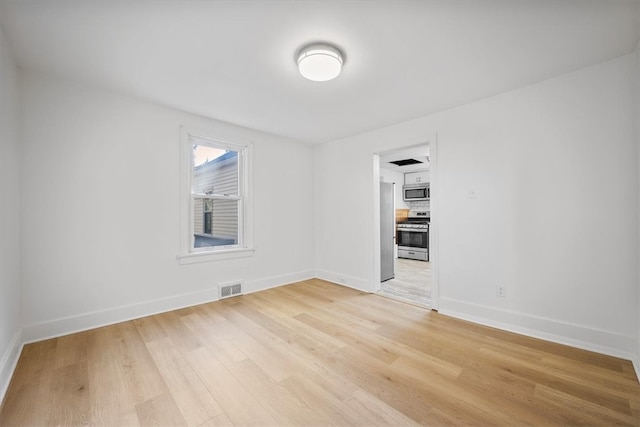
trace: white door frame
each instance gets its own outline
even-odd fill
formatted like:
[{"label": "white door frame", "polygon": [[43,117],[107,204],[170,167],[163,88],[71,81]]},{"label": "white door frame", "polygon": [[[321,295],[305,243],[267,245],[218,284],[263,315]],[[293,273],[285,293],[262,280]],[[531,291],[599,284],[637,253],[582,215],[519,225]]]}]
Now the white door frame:
[{"label": "white door frame", "polygon": [[380,276],[380,195],[380,153],[387,153],[397,151],[402,151],[419,146],[425,145],[429,145],[430,165],[430,184],[431,188],[430,209],[432,218],[430,223],[429,236],[429,254],[431,265],[432,282],[431,299],[431,308],[438,311],[439,293],[439,246],[438,242],[439,238],[438,228],[439,220],[438,212],[439,186],[438,177],[437,134],[422,143],[399,147],[386,151],[375,152],[372,157],[373,163],[373,175],[372,179],[373,191],[373,205],[372,209],[373,217],[373,228],[372,232],[373,240],[373,269],[371,273],[371,289],[375,292],[379,291],[381,287]]},{"label": "white door frame", "polygon": [[371,283],[371,288],[373,292],[378,292],[381,288],[381,283],[380,279],[381,275],[381,264],[380,259],[381,255],[380,238],[380,158],[379,154],[375,153],[373,155],[373,206],[372,210],[373,214],[373,228],[372,232],[373,240],[373,267]]}]

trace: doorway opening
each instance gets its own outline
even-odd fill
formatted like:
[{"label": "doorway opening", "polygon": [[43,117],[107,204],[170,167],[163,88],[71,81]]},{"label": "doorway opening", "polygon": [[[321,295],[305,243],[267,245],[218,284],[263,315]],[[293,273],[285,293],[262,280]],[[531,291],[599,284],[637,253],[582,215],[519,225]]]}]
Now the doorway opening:
[{"label": "doorway opening", "polygon": [[433,283],[432,266],[433,250],[430,237],[432,213],[431,204],[431,148],[429,143],[377,154],[380,185],[380,283],[378,294],[387,297],[428,308],[433,308]]},{"label": "doorway opening", "polygon": [[431,308],[431,286],[432,282],[431,271],[431,262],[402,258],[395,258],[395,278],[382,282],[380,290],[377,294],[406,302],[430,308]]}]

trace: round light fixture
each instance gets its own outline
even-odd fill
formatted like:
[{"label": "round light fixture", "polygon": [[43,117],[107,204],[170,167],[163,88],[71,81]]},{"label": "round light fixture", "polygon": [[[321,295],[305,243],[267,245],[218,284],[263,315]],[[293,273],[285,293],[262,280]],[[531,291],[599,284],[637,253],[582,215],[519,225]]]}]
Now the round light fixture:
[{"label": "round light fixture", "polygon": [[297,56],[297,62],[299,70],[302,76],[313,81],[327,81],[335,78],[340,74],[344,61],[343,53],[337,48],[327,44],[317,43],[303,47]]}]

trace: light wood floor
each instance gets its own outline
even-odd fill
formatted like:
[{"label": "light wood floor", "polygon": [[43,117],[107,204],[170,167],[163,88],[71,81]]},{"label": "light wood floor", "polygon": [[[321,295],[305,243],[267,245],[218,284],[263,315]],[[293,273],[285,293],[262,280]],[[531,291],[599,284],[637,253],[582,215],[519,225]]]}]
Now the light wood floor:
[{"label": "light wood floor", "polygon": [[400,258],[395,259],[394,278],[381,283],[380,295],[385,296],[401,301],[419,305],[425,307],[431,307],[431,263],[429,262]]},{"label": "light wood floor", "polygon": [[282,425],[537,425],[640,425],[640,388],[630,362],[467,323],[410,305],[317,280],[310,281],[136,320],[25,346],[0,415],[0,425],[83,425]]}]

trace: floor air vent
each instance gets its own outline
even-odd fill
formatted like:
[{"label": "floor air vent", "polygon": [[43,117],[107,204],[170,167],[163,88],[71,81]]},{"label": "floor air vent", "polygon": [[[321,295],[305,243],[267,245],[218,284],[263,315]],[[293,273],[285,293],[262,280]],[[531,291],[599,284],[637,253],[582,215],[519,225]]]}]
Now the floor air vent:
[{"label": "floor air vent", "polygon": [[223,285],[219,287],[219,298],[222,299],[231,297],[242,294],[242,287],[241,283],[234,283],[236,284]]}]

